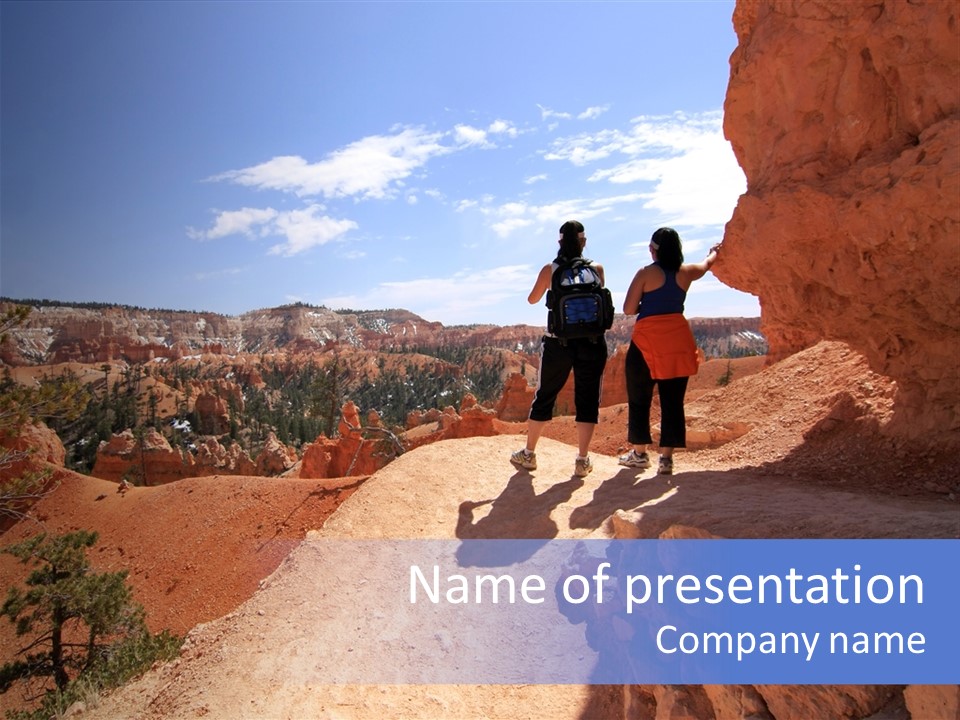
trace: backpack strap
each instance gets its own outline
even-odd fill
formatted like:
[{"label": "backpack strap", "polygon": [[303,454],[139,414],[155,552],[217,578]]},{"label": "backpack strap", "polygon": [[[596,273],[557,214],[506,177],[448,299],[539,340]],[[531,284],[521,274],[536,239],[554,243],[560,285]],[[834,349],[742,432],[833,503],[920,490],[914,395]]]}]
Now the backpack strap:
[{"label": "backpack strap", "polygon": [[593,261],[582,256],[578,256],[573,258],[569,258],[559,254],[552,262],[558,266],[573,265],[579,263],[586,265],[591,265]]},{"label": "backpack strap", "polygon": [[562,255],[558,255],[551,263],[555,265],[551,277],[551,288],[556,290],[557,279],[561,270],[572,268],[579,266],[588,266],[592,265],[592,260],[580,256],[572,258],[568,258]]}]

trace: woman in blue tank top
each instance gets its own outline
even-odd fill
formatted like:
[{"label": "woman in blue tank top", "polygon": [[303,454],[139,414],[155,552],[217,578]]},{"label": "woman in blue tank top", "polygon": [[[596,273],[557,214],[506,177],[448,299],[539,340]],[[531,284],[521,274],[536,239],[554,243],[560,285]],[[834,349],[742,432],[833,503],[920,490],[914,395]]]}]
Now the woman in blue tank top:
[{"label": "woman in blue tank top", "polygon": [[684,264],[680,235],[672,228],[660,228],[653,233],[650,244],[653,263],[639,270],[630,284],[623,306],[624,313],[638,316],[625,361],[628,400],[628,442],[636,447],[618,460],[621,465],[642,469],[651,465],[646,447],[653,443],[650,428],[650,412],[655,385],[660,399],[661,419],[659,474],[673,474],[673,449],[686,446],[684,399],[689,376],[696,374],[699,361],[695,342],[683,313],[687,290],[694,281],[704,276],[716,260],[720,245],[714,245],[702,263]]}]

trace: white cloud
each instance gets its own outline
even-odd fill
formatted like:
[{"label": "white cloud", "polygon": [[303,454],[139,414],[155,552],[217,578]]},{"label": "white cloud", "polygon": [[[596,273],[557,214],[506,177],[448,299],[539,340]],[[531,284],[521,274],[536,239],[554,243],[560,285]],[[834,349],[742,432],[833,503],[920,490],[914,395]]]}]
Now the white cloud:
[{"label": "white cloud", "polygon": [[[501,238],[507,238],[530,226],[550,227],[560,218],[574,217],[585,220],[602,215],[611,221],[624,216],[620,208],[635,205],[656,215],[653,222],[686,228],[723,225],[730,217],[740,194],[745,191],[744,177],[722,132],[722,113],[718,111],[694,115],[679,113],[668,116],[634,118],[628,130],[610,129],[557,139],[545,154],[545,159],[566,161],[577,167],[598,166],[587,179],[593,183],[604,182],[616,186],[628,186],[628,192],[604,197],[562,199],[539,204],[513,201],[496,204],[493,198],[460,201],[458,211],[477,208],[486,216],[490,229]],[[531,185],[548,177],[544,173],[523,179],[525,184]],[[544,116],[557,114],[541,106]],[[604,108],[592,108],[585,113],[598,113]]]},{"label": "white cloud", "polygon": [[497,210],[500,215],[511,216],[515,216],[523,214],[528,210],[527,204],[522,202],[510,202],[500,206]]},{"label": "white cloud", "polygon": [[511,218],[494,223],[491,227],[498,236],[503,237],[507,237],[518,229],[532,225],[534,221],[528,218]]},{"label": "white cloud", "polygon": [[325,216],[316,216],[321,207],[314,205],[304,209],[281,214],[276,221],[276,234],[286,237],[286,241],[270,248],[270,254],[277,254],[289,257],[298,254],[316,246],[325,244],[358,227],[356,222],[349,220],[338,220]]},{"label": "white cloud", "polygon": [[460,147],[478,147],[489,149],[497,147],[490,136],[504,136],[510,138],[515,138],[520,134],[517,128],[507,121],[499,119],[491,123],[486,130],[463,124],[455,125],[453,132],[454,141]]},{"label": "white cloud", "polygon": [[583,166],[591,162],[604,159],[617,152],[625,152],[624,148],[628,143],[630,137],[616,130],[606,130],[591,134],[584,134],[558,139],[553,143],[552,150],[544,154],[545,160],[566,160],[577,166]]},{"label": "white cloud", "polygon": [[615,157],[622,157],[623,161],[609,167],[598,169],[588,179],[593,182],[604,181],[616,184],[646,183],[653,184],[644,207],[658,212],[663,222],[693,226],[723,224],[730,218],[738,198],[746,189],[745,179],[728,142],[722,133],[722,115],[719,111],[695,115],[677,114],[666,116],[635,118],[630,132],[611,130],[558,139],[544,158],[550,160],[566,160],[578,167]]},{"label": "white cloud", "polygon": [[722,114],[718,111],[690,116],[680,112],[669,116],[640,116],[632,120],[633,126],[629,131],[605,130],[595,133],[585,133],[554,140],[552,151],[544,155],[548,160],[567,160],[575,164],[582,164],[585,158],[589,161],[620,155],[630,158],[640,156],[668,157],[681,154],[708,136],[722,136]]},{"label": "white cloud", "polygon": [[389,135],[376,135],[363,138],[329,154],[325,159],[313,164],[298,156],[279,156],[258,165],[217,175],[212,180],[223,180],[253,188],[278,190],[302,196],[381,198],[388,196],[394,187],[433,158],[453,152],[455,148],[441,145],[443,134],[416,128],[406,128]]},{"label": "white cloud", "polygon": [[485,315],[484,309],[492,308],[505,301],[526,304],[526,296],[535,278],[535,270],[527,265],[511,265],[482,270],[467,269],[459,271],[448,277],[434,277],[382,283],[361,294],[324,298],[321,304],[333,308],[406,308],[429,320],[438,320],[446,324],[473,323],[476,317]]},{"label": "white cloud", "polygon": [[218,214],[211,229],[202,232],[188,227],[188,235],[195,239],[213,239],[236,235],[268,237],[276,236],[284,237],[285,241],[270,248],[269,253],[290,256],[298,254],[318,245],[325,244],[358,227],[357,223],[348,219],[336,219],[320,214],[325,209],[320,205],[314,204],[302,209],[280,212],[270,208],[259,209],[246,208],[236,211],[225,211]]},{"label": "white cloud", "polygon": [[279,213],[272,208],[265,208],[261,209],[245,207],[239,210],[222,212],[218,214],[212,228],[203,232],[189,227],[186,232],[192,239],[203,240],[216,239],[236,234],[240,234],[250,237],[254,236],[254,230],[274,220]]},{"label": "white cloud", "polygon": [[541,119],[546,120],[550,118],[569,119],[572,117],[570,113],[555,111],[539,104],[536,104],[541,113]]},{"label": "white cloud", "polygon": [[[466,124],[457,124],[450,132],[430,132],[422,128],[409,127],[397,129],[390,134],[367,136],[330,153],[324,159],[312,163],[298,155],[277,156],[257,165],[218,174],[209,180],[224,181],[260,190],[273,190],[295,194],[300,197],[379,199],[395,197],[409,176],[424,177],[424,167],[434,158],[472,147],[493,148],[492,136],[517,137],[519,132],[513,123],[497,118],[486,130]],[[232,234],[233,230],[226,226],[223,234]],[[198,231],[188,228],[191,235]]]},{"label": "white cloud", "polygon": [[573,218],[585,220],[612,212],[617,206],[640,202],[648,199],[650,194],[640,193],[629,193],[620,195],[589,199],[579,198],[558,201],[538,205],[519,202],[510,202],[497,206],[490,204],[480,206],[480,211],[489,218],[491,229],[501,238],[509,237],[518,229],[533,226],[559,226],[558,219]]},{"label": "white cloud", "polygon": [[602,106],[595,106],[588,108],[577,116],[580,120],[591,119],[598,117],[609,110],[609,105]]},{"label": "white cloud", "polygon": [[453,135],[458,145],[467,146],[487,146],[487,132],[483,130],[467,125],[458,125],[454,127]]},{"label": "white cloud", "polygon": [[512,138],[516,138],[519,134],[518,129],[511,123],[501,119],[497,119],[488,128],[487,132],[496,135],[505,135]]}]

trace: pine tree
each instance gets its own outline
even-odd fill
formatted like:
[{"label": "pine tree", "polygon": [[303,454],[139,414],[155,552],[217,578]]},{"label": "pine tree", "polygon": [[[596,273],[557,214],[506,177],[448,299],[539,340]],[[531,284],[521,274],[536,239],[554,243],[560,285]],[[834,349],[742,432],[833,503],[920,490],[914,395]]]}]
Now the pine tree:
[{"label": "pine tree", "polygon": [[[40,564],[26,579],[28,590],[11,587],[0,613],[14,623],[18,637],[37,634],[19,654],[27,657],[6,664],[0,670],[0,691],[4,692],[16,681],[36,677],[52,677],[59,691],[65,689],[71,677],[91,667],[97,660],[104,647],[104,637],[145,632],[143,609],[132,600],[131,592],[125,583],[127,572],[91,573],[85,550],[97,541],[97,533],[81,530],[50,539],[43,533],[4,550],[26,563]],[[69,642],[65,636],[75,625],[85,629],[85,643]],[[42,647],[42,652],[30,652]]]},{"label": "pine tree", "polygon": [[[0,439],[11,441],[28,422],[57,418],[72,420],[78,417],[90,398],[74,376],[42,381],[38,386],[27,386],[16,383],[7,375],[0,384]],[[31,451],[13,450],[6,446],[0,446],[0,520],[18,520],[24,518],[31,504],[52,490],[49,471],[28,471],[18,474],[11,473],[10,469],[28,458]],[[29,307],[26,312],[8,311],[0,320],[0,343],[7,338],[6,332],[25,322]]]},{"label": "pine tree", "polygon": [[146,628],[144,607],[133,600],[131,590],[126,583],[127,571],[97,573],[92,570],[85,551],[97,541],[97,533],[79,530],[51,538],[43,533],[9,547],[3,551],[35,566],[25,581],[28,588],[10,587],[0,613],[15,625],[17,637],[28,637],[28,642],[18,653],[16,659],[0,667],[0,693],[7,692],[14,684],[40,680],[44,686],[52,678],[55,689],[46,693],[37,717],[50,717],[52,709],[63,710],[79,691],[70,684],[80,676],[88,678],[94,688],[114,687],[146,669],[157,660],[171,658],[180,646],[180,639],[165,631],[152,636]]},{"label": "pine tree", "polygon": [[732,361],[728,360],[726,370],[723,374],[718,377],[717,382],[717,386],[727,386],[730,382],[732,378],[733,374]]}]

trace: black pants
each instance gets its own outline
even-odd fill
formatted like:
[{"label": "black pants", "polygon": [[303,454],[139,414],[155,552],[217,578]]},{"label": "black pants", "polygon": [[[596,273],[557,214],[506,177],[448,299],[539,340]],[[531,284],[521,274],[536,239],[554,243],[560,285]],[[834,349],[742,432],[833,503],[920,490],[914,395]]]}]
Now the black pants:
[{"label": "black pants", "polygon": [[681,448],[686,447],[685,430],[684,398],[689,378],[683,377],[664,380],[654,380],[641,351],[631,342],[625,358],[626,383],[628,398],[628,442],[632,444],[649,444],[653,442],[650,430],[650,413],[652,402],[654,385],[657,386],[661,410],[661,422],[660,447]]},{"label": "black pants", "polygon": [[538,384],[528,418],[537,421],[548,421],[552,419],[556,398],[564,386],[572,369],[574,376],[574,398],[576,410],[575,422],[597,423],[602,389],[602,379],[607,357],[607,348],[603,336],[596,339],[573,339],[562,342],[555,337],[544,336],[542,340]]}]

